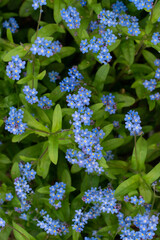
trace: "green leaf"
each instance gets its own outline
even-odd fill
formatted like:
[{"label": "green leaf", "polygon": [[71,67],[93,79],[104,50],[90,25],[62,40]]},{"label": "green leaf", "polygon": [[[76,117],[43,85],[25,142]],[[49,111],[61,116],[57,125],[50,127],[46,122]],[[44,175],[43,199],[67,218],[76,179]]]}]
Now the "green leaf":
[{"label": "green leaf", "polygon": [[94,104],[89,108],[94,112],[95,112],[102,108],[103,107],[103,103],[96,103],[98,104]]},{"label": "green leaf", "polygon": [[135,50],[134,40],[130,39],[126,40],[121,43],[121,49],[122,53],[128,64],[129,65],[131,66],[133,63],[134,62]]},{"label": "green leaf", "polygon": [[17,240],[37,240],[32,236],[25,230],[13,221],[12,224],[14,229],[13,232],[16,239]]},{"label": "green leaf", "polygon": [[143,50],[142,53],[143,56],[150,66],[154,69],[156,69],[156,67],[154,63],[155,59],[156,61],[156,56],[149,51],[147,50]]},{"label": "green leaf", "polygon": [[153,12],[151,16],[151,22],[153,23],[157,22],[158,18],[159,20],[160,14],[160,1],[156,2],[158,3],[153,7]]},{"label": "green leaf", "polygon": [[[145,161],[147,154],[147,141],[141,136],[136,143],[136,154],[135,151],[135,146],[134,148],[131,161],[132,165],[132,167],[135,171],[136,170],[142,171],[145,170]],[[137,158],[136,160],[136,156],[137,154]],[[137,165],[138,163],[138,167]]]},{"label": "green leaf", "polygon": [[26,130],[25,132],[19,135],[17,135],[13,136],[12,141],[13,142],[20,142],[21,141],[31,134],[35,132],[31,130]]},{"label": "green leaf", "polygon": [[34,132],[41,136],[48,136],[49,132],[49,129],[39,122],[25,109],[24,110],[24,117],[23,121],[28,123],[26,124],[31,127],[36,128],[32,130],[36,131]]},{"label": "green leaf", "polygon": [[79,232],[76,232],[73,228],[72,231],[73,240],[79,240],[80,234]]},{"label": "green leaf", "polygon": [[11,162],[9,158],[5,155],[0,153],[0,163],[5,164],[10,164]]},{"label": "green leaf", "polygon": [[24,57],[27,52],[29,49],[29,48],[28,44],[24,44],[24,47],[20,46],[16,47],[15,48],[11,50],[3,56],[3,61],[7,62],[12,60],[12,56],[20,55],[19,56],[20,58]]},{"label": "green leaf", "polygon": [[12,34],[10,29],[8,27],[7,30],[7,39],[12,43],[14,43]]},{"label": "green leaf", "polygon": [[48,144],[49,142],[48,149],[49,157],[52,162],[56,165],[58,160],[58,137],[53,135],[50,135],[48,139]]},{"label": "green leaf", "polygon": [[83,192],[87,190],[92,187],[98,187],[99,183],[100,177],[96,175],[89,175],[88,173],[84,173],[84,176],[82,176],[81,187],[81,192]]},{"label": "green leaf", "polygon": [[76,164],[73,164],[71,168],[71,173],[73,174],[78,172],[81,171],[82,168],[78,166],[80,165]]},{"label": "green leaf", "polygon": [[61,59],[69,56],[75,53],[76,49],[73,47],[62,47],[59,53],[57,54],[59,55]]},{"label": "green leaf", "polygon": [[101,3],[93,3],[95,4],[91,4],[92,9],[94,10],[96,14],[99,14],[102,10],[102,8]]},{"label": "green leaf", "polygon": [[139,186],[140,178],[139,174],[132,176],[123,182],[116,188],[115,192],[115,196],[116,198],[122,196],[124,196],[130,192],[138,188]]},{"label": "green leaf", "polygon": [[102,145],[106,151],[115,149],[119,147],[124,143],[124,139],[120,138],[115,138],[113,139],[107,140],[103,142],[102,141]]},{"label": "green leaf", "polygon": [[128,107],[134,104],[135,103],[135,99],[132,97],[122,94],[114,93],[116,94],[114,94],[116,98],[116,102],[118,102],[117,105],[117,109],[120,109],[124,107]]},{"label": "green leaf", "polygon": [[62,19],[60,11],[61,10],[64,8],[65,8],[65,4],[61,2],[63,1],[60,0],[54,0],[53,5],[54,3],[54,19],[56,23],[60,23]]},{"label": "green leaf", "polygon": [[12,179],[14,179],[18,177],[20,177],[20,172],[18,162],[16,162],[12,165],[11,172]]},{"label": "green leaf", "polygon": [[36,76],[37,81],[38,80],[42,80],[45,76],[46,74],[46,70],[43,71]]},{"label": "green leaf", "polygon": [[17,84],[25,84],[32,80],[33,79],[33,75],[31,74],[27,75],[27,76],[23,78],[18,81],[17,80]]},{"label": "green leaf", "polygon": [[61,86],[58,86],[50,93],[49,98],[54,102],[55,102],[62,98],[65,94],[65,92],[61,92],[60,87]]},{"label": "green leaf", "polygon": [[110,67],[110,65],[108,64],[106,65],[102,65],[98,70],[96,73],[95,78],[93,84],[96,88],[97,89],[100,91],[102,91],[104,87],[104,84],[106,80]]},{"label": "green leaf", "polygon": [[35,190],[39,193],[45,194],[49,194],[50,192],[50,185],[47,186],[43,187],[42,187],[37,190]]},{"label": "green leaf", "polygon": [[67,169],[63,169],[61,178],[62,182],[64,182],[66,184],[67,188],[70,187],[71,187],[71,178],[70,171],[66,168]]},{"label": "green leaf", "polygon": [[152,199],[152,192],[151,188],[146,184],[148,183],[142,182],[139,187],[139,190],[140,194],[144,199],[146,203],[150,203]]},{"label": "green leaf", "polygon": [[102,129],[105,134],[104,139],[103,137],[102,141],[110,134],[113,129],[113,124],[108,124],[108,125],[102,128]]},{"label": "green leaf", "polygon": [[32,6],[33,2],[31,0],[27,0],[23,2],[20,8],[19,12],[19,16],[22,17],[27,17],[31,15],[33,11],[34,12],[35,11]]},{"label": "green leaf", "polygon": [[40,153],[37,166],[37,174],[42,177],[45,178],[46,178],[48,174],[51,161],[50,160],[48,153],[48,141],[44,143],[39,149],[43,149],[40,152]]},{"label": "green leaf", "polygon": [[[48,24],[46,25],[40,29],[39,29],[37,37],[42,37],[46,38],[44,37],[49,37],[54,33],[56,32],[65,33],[65,30],[61,27],[56,24]],[[32,36],[31,41],[31,43],[34,43],[36,37],[36,33]]]},{"label": "green leaf", "polygon": [[57,104],[54,110],[52,120],[52,132],[60,131],[62,128],[62,112],[61,108],[59,104]]},{"label": "green leaf", "polygon": [[149,184],[150,184],[157,180],[160,176],[160,163],[158,163],[152,170],[143,177],[145,181]]}]

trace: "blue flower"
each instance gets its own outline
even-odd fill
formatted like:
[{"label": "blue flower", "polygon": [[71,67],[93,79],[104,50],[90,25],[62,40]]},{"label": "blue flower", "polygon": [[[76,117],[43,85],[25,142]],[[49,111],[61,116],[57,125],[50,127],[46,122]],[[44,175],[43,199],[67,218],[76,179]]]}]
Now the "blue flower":
[{"label": "blue flower", "polygon": [[17,30],[19,27],[19,26],[16,21],[15,18],[9,18],[9,20],[8,21],[4,21],[3,23],[3,27],[7,29],[11,29],[9,30],[13,33],[17,32]]},{"label": "blue flower", "polygon": [[63,9],[60,11],[61,13],[62,18],[64,19],[67,24],[67,25],[69,28],[70,29],[75,29],[80,27],[80,22],[81,20],[79,16],[79,11],[78,13],[75,7],[73,7],[69,6],[66,10],[64,9]]},{"label": "blue flower", "polygon": [[141,121],[139,115],[137,114],[139,113],[133,110],[130,110],[125,116],[125,128],[126,128],[130,131],[130,135],[136,135],[134,134],[139,135],[141,133],[142,127],[140,125]]},{"label": "blue flower", "polygon": [[19,80],[20,78],[20,76],[21,70],[25,68],[25,66],[26,62],[21,60],[17,54],[16,56],[12,56],[12,61],[8,62],[8,64],[6,68],[6,73],[8,77],[13,79],[14,80]]},{"label": "blue flower", "polygon": [[47,4],[46,0],[33,0],[33,2],[32,6],[34,9],[35,10],[39,8],[39,7]]}]

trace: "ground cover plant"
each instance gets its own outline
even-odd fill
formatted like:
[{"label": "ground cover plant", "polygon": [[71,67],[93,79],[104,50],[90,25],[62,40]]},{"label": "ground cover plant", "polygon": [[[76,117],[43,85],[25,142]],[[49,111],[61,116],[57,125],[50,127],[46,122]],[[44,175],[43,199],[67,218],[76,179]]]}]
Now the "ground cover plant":
[{"label": "ground cover plant", "polygon": [[22,240],[48,240],[52,239],[95,240],[137,240],[160,239],[160,224],[159,220],[160,206],[160,165],[159,161],[160,153],[160,126],[159,121],[160,107],[160,1],[155,0],[80,0],[1,0],[0,6],[0,120],[0,239],[5,240],[11,239]]}]

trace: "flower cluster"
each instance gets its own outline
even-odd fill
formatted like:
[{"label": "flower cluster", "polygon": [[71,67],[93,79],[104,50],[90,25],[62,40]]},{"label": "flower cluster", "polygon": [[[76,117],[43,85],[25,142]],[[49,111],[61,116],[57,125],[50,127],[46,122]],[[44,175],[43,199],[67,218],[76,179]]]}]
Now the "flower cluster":
[{"label": "flower cluster", "polygon": [[72,228],[76,230],[77,232],[81,232],[88,221],[90,219],[96,218],[96,217],[101,215],[101,213],[113,213],[111,214],[118,213],[119,211],[117,205],[117,201],[114,197],[114,192],[112,189],[108,188],[103,190],[100,188],[91,188],[91,189],[86,191],[83,196],[82,199],[86,204],[88,204],[92,203],[93,205],[89,210],[88,212],[83,212],[83,209],[80,209],[75,211],[76,213],[73,220],[74,224],[73,223]]},{"label": "flower cluster", "polygon": [[103,104],[106,106],[105,109],[105,111],[109,112],[111,114],[115,114],[117,107],[115,102],[114,101],[115,96],[112,95],[112,93],[108,93],[110,94],[105,96],[103,94],[103,97],[101,99]]},{"label": "flower cluster", "polygon": [[156,87],[157,83],[155,79],[151,79],[150,81],[146,80],[143,82],[144,87],[148,89],[149,91],[153,91]]},{"label": "flower cluster", "polygon": [[140,125],[141,121],[139,115],[137,114],[139,113],[134,110],[130,110],[125,116],[125,128],[126,128],[130,131],[130,135],[139,135],[141,133],[142,127]]},{"label": "flower cluster", "polygon": [[57,209],[61,207],[61,201],[59,200],[62,200],[65,192],[66,184],[62,182],[57,182],[52,186],[50,188],[50,196],[49,201],[52,206],[53,206]]},{"label": "flower cluster", "polygon": [[37,92],[35,88],[32,89],[28,86],[24,86],[23,91],[26,96],[25,97],[27,101],[31,104],[38,102],[38,97],[36,96],[38,92]]},{"label": "flower cluster", "polygon": [[142,196],[141,195],[138,199],[137,196],[130,197],[127,195],[128,196],[124,196],[124,200],[125,202],[129,202],[135,205],[137,205],[135,204],[143,206],[145,202]]},{"label": "flower cluster", "polygon": [[21,60],[17,54],[16,56],[12,56],[12,61],[8,62],[8,64],[6,68],[6,73],[8,77],[13,79],[14,80],[19,80],[20,78],[20,76],[21,70],[25,68],[25,66],[26,62]]},{"label": "flower cluster", "polygon": [[11,133],[18,135],[18,134],[22,134],[25,130],[27,128],[27,124],[22,122],[23,118],[23,114],[24,112],[20,109],[17,110],[16,108],[12,107],[10,107],[9,117],[8,118],[5,122],[5,129],[9,131]]},{"label": "flower cluster", "polygon": [[[145,239],[153,239],[156,229],[157,231],[158,217],[154,215],[150,216],[149,212],[147,212],[142,215],[143,214],[138,214],[134,217],[128,216],[130,217],[125,217],[123,213],[118,213],[117,215],[120,227],[122,228],[120,236],[122,240],[130,239],[134,240],[141,239],[147,240]],[[139,230],[135,230],[135,226],[137,229]]]},{"label": "flower cluster", "polygon": [[85,237],[84,240],[97,240],[99,239],[94,237],[88,238],[90,237]]},{"label": "flower cluster", "polygon": [[155,45],[157,45],[160,41],[160,33],[158,32],[157,32],[153,33],[153,34],[151,42]]},{"label": "flower cluster", "polygon": [[91,21],[89,26],[89,30],[92,31],[96,30],[98,27],[98,22],[96,21]]},{"label": "flower cluster", "polygon": [[103,131],[96,128],[95,128],[90,131],[87,129],[81,129],[82,125],[82,123],[86,126],[91,124],[91,117],[93,113],[86,105],[89,105],[89,103],[91,95],[91,91],[88,90],[82,87],[78,90],[78,94],[72,94],[74,95],[69,94],[67,97],[68,106],[72,108],[77,108],[78,110],[72,115],[73,119],[74,131],[73,129],[75,136],[75,141],[78,145],[79,151],[71,149],[68,149],[66,154],[66,158],[69,162],[73,164],[76,163],[81,167],[85,168],[88,173],[96,172],[99,174],[103,171],[104,171],[102,167],[99,167],[99,163],[95,160],[99,160],[103,157],[102,152],[103,147],[101,147],[100,143],[99,138],[103,138],[104,134],[105,135]]},{"label": "flower cluster", "polygon": [[[18,197],[20,201],[21,205],[21,207],[19,208],[15,207],[15,211],[20,213],[27,212],[30,208],[31,206],[27,200],[27,194],[33,194],[33,190],[30,188],[29,183],[30,181],[35,179],[36,172],[32,169],[31,170],[31,165],[30,163],[26,163],[24,166],[22,163],[19,163],[19,167],[21,175],[21,177],[19,177],[14,180],[15,190]],[[26,216],[24,215],[19,216],[22,218],[23,218]]]},{"label": "flower cluster", "polygon": [[0,216],[0,233],[2,229],[3,228],[4,228],[6,223]]},{"label": "flower cluster", "polygon": [[26,96],[25,97],[27,101],[31,104],[37,103],[38,101],[38,104],[37,104],[40,108],[45,109],[49,109],[52,105],[52,101],[47,98],[46,96],[40,97],[40,101],[37,96],[36,96],[38,92],[35,88],[32,89],[28,86],[24,86],[23,91]]},{"label": "flower cluster", "polygon": [[33,0],[33,2],[32,6],[34,9],[35,10],[39,8],[39,7],[47,4],[46,0]]},{"label": "flower cluster", "polygon": [[59,73],[54,71],[50,72],[49,71],[48,75],[50,79],[50,83],[51,82],[55,83],[56,80],[60,78],[59,75]]},{"label": "flower cluster", "polygon": [[68,92],[73,91],[77,85],[78,86],[80,83],[80,82],[83,78],[82,74],[78,71],[76,66],[75,66],[71,68],[68,73],[69,77],[64,78],[60,83],[60,86],[61,92],[67,91]]},{"label": "flower cluster", "polygon": [[[144,87],[148,89],[150,92],[154,90],[155,90],[155,89],[157,85],[157,81],[155,81],[160,79],[160,68],[157,68],[156,71],[155,75],[155,79],[150,79],[150,81],[146,80],[143,82]],[[150,95],[150,99],[153,100],[159,100],[160,98],[160,94],[158,91],[157,93]],[[155,66],[159,67],[160,65],[160,59],[156,59],[154,63],[155,65]]]},{"label": "flower cluster", "polygon": [[50,108],[53,104],[52,105],[52,100],[50,100],[45,96],[41,97],[40,98],[40,99],[37,106],[38,106],[43,109],[50,109]]},{"label": "flower cluster", "polygon": [[135,0],[129,0],[129,1],[134,3],[137,9],[140,10],[146,8],[148,10],[152,9],[154,0],[137,0],[139,1]]},{"label": "flower cluster", "polygon": [[53,220],[46,211],[42,210],[41,211],[40,213],[43,220],[39,221],[41,220],[36,220],[37,222],[37,226],[38,226],[42,229],[48,234],[56,236],[58,235],[62,236],[62,234],[67,234],[65,233],[69,232],[67,226],[68,225],[64,223],[59,220]]},{"label": "flower cluster", "polygon": [[19,26],[16,21],[15,18],[11,18],[7,21],[4,21],[3,23],[3,27],[7,29],[10,29],[11,32],[14,33],[16,32],[19,27]]},{"label": "flower cluster", "polygon": [[80,1],[81,6],[86,6],[87,5],[87,1],[83,0]]},{"label": "flower cluster", "polygon": [[90,41],[89,45],[87,39],[81,41],[80,45],[80,49],[82,53],[85,53],[89,51],[89,50],[93,52],[94,53],[100,53],[97,56],[97,57],[101,63],[107,64],[112,58],[107,47],[107,45],[110,45],[116,41],[117,37],[114,35],[112,30],[108,29],[105,31],[103,31],[103,36],[100,38],[93,37]]},{"label": "flower cluster", "polygon": [[127,10],[127,8],[124,3],[120,1],[115,1],[117,2],[112,5],[113,12],[118,13],[116,14],[121,14],[121,12],[126,12]]},{"label": "flower cluster", "polygon": [[[111,26],[115,27],[118,25],[122,26],[123,27],[128,27],[128,33],[134,36],[138,36],[140,33],[139,27],[138,20],[135,16],[131,16],[126,14],[121,14],[121,11],[125,11],[127,10],[124,5],[123,3],[118,2],[118,5],[116,2],[115,6],[113,3],[113,11],[106,10],[102,10],[98,16],[100,23],[103,27],[104,29],[106,26],[111,27]],[[121,7],[119,9],[118,6],[120,3]]]},{"label": "flower cluster", "polygon": [[81,20],[79,16],[79,11],[78,13],[75,7],[73,7],[69,6],[66,10],[64,9],[61,10],[61,15],[63,19],[67,24],[67,25],[69,28],[70,29],[75,29],[80,27],[80,22]]},{"label": "flower cluster", "polygon": [[34,43],[30,49],[30,50],[34,55],[38,54],[39,56],[43,56],[50,57],[54,55],[55,53],[60,52],[62,46],[60,42],[58,40],[53,42],[51,41],[46,40],[43,38],[37,37],[37,38]]},{"label": "flower cluster", "polygon": [[110,150],[108,151],[107,151],[105,156],[104,157],[106,161],[109,161],[114,159],[114,153],[113,155],[111,150]]}]

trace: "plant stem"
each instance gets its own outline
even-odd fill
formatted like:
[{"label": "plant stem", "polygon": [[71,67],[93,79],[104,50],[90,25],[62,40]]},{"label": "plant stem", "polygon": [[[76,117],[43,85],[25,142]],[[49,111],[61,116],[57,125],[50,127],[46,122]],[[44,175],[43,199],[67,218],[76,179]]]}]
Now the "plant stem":
[{"label": "plant stem", "polygon": [[[36,31],[35,40],[34,41],[37,39],[39,28],[42,15],[42,6],[40,6],[40,12],[39,16],[38,23]],[[33,72],[32,86],[32,90],[34,87],[34,79],[35,65],[35,56],[34,54],[32,58],[33,63],[32,74]]]},{"label": "plant stem", "polygon": [[137,154],[136,141],[136,134],[134,132],[134,139],[135,151],[135,155],[137,166],[137,171],[138,169],[138,161]]},{"label": "plant stem", "polygon": [[14,230],[21,234],[25,239],[29,240],[29,238],[27,237],[21,232],[8,224],[5,225],[7,226],[13,230]]},{"label": "plant stem", "polygon": [[35,129],[27,128],[27,130],[30,130],[44,133],[50,135],[50,133],[42,130]]},{"label": "plant stem", "polygon": [[150,212],[150,218],[151,216],[151,212],[153,209],[155,201],[155,186],[153,186],[154,192],[153,197],[152,206]]}]

